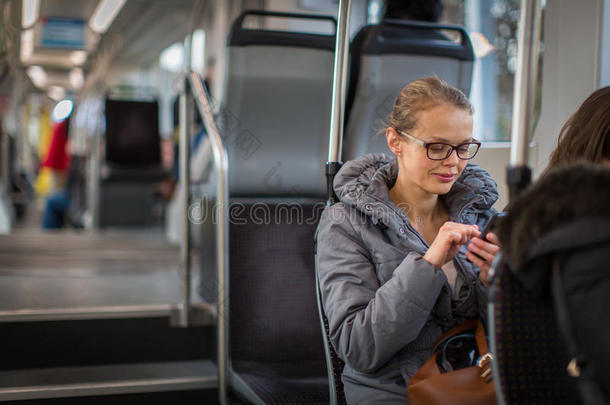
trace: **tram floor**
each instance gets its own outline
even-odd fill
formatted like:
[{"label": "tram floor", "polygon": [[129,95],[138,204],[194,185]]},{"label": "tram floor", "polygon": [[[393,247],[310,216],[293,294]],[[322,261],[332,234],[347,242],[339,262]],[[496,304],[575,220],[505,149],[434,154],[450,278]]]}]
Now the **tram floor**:
[{"label": "tram floor", "polygon": [[[173,327],[170,320],[181,299],[182,278],[179,266],[179,249],[164,241],[160,232],[111,230],[101,233],[68,231],[48,232],[22,228],[9,236],[0,236],[0,356],[3,360],[0,365],[0,401],[27,400],[43,403],[97,403],[114,398],[110,403],[125,403],[132,394],[146,403],[160,403],[161,398],[176,398],[179,403],[186,403],[196,391],[204,392],[204,397],[215,398],[216,383],[216,368],[212,361],[216,355],[215,307],[198,298],[198,264],[194,259],[192,293],[194,304],[204,316],[199,318],[199,324],[186,328]],[[73,395],[81,397],[69,402]]]},{"label": "tram floor", "polygon": [[[9,236],[0,236],[0,321],[70,319],[80,315],[81,319],[104,316],[95,314],[129,312],[155,316],[169,313],[171,306],[181,301],[182,273],[179,264],[179,248],[163,241],[160,232],[117,232],[93,233],[69,231],[45,232],[24,229]],[[198,298],[198,271],[197,256],[193,255],[192,296],[194,301],[204,305],[203,301]]]}]

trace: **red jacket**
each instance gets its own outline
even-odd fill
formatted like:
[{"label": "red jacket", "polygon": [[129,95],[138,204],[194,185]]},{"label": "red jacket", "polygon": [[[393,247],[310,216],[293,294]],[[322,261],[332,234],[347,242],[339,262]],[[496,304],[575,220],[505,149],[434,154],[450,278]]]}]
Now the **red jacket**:
[{"label": "red jacket", "polygon": [[43,167],[48,167],[56,170],[65,172],[68,170],[70,161],[66,148],[68,139],[68,120],[63,120],[54,126],[51,140],[47,154],[42,164]]}]

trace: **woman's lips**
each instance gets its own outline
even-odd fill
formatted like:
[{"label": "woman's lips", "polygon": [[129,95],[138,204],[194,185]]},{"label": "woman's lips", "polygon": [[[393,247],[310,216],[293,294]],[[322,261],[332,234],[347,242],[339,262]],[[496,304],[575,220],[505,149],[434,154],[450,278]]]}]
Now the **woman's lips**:
[{"label": "woman's lips", "polygon": [[434,176],[435,176],[441,181],[446,183],[451,182],[455,179],[456,175],[452,174],[436,174],[435,172]]}]

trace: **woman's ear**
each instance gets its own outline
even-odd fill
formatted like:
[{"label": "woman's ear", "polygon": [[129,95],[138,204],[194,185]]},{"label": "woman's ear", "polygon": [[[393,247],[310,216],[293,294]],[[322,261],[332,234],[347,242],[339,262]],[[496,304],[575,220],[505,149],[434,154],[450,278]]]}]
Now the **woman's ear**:
[{"label": "woman's ear", "polygon": [[402,152],[402,144],[400,136],[397,132],[393,127],[388,127],[386,131],[386,137],[387,143],[389,148],[395,155],[400,156]]}]

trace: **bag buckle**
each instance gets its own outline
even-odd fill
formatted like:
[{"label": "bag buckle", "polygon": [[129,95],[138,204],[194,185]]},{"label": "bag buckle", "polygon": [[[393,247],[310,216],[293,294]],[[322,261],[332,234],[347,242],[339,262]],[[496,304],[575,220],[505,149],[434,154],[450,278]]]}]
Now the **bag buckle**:
[{"label": "bag buckle", "polygon": [[[477,366],[482,369],[486,366],[493,360],[493,355],[492,357],[491,353],[485,353],[477,362]],[[487,377],[491,372],[491,368],[488,368],[482,372],[481,375],[482,378],[487,378]]]},{"label": "bag buckle", "polygon": [[478,359],[477,364],[478,367],[483,368],[486,364],[487,361],[492,361],[493,359],[493,357],[491,353],[486,353]]}]

